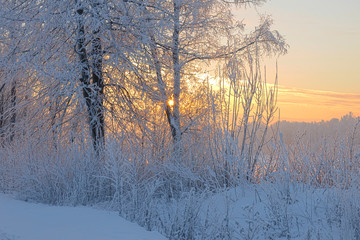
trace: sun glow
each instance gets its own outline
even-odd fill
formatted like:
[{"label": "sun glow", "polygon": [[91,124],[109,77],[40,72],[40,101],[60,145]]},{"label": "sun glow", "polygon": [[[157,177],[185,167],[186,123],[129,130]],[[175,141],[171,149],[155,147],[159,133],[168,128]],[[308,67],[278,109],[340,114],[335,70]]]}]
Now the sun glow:
[{"label": "sun glow", "polygon": [[170,100],[167,101],[169,102],[167,102],[170,107],[173,107],[174,106],[174,102],[171,98]]}]

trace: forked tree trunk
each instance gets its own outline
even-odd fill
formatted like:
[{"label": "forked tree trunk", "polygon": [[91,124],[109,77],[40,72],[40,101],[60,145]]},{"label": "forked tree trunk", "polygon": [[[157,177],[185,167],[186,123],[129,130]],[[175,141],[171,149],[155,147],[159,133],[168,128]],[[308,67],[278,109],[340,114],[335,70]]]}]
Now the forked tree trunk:
[{"label": "forked tree trunk", "polygon": [[[83,96],[85,100],[86,104],[90,129],[94,149],[98,155],[105,144],[104,135],[104,119],[103,102],[104,86],[102,70],[102,53],[101,40],[99,36],[99,30],[95,30],[93,33],[92,48],[92,67],[90,64],[85,45],[86,37],[85,39],[84,9],[80,6],[77,10],[78,18],[78,36],[76,42],[76,49],[81,65],[81,73],[80,80],[82,84]],[[92,71],[92,84],[91,81],[91,69]]]},{"label": "forked tree trunk", "polygon": [[[179,89],[176,91],[174,90],[173,96],[175,105],[173,107],[169,106],[168,101],[169,99],[167,95],[165,87],[166,85],[164,82],[162,75],[162,65],[159,59],[159,52],[156,45],[156,40],[151,28],[147,29],[149,34],[150,42],[151,55],[156,72],[157,86],[160,92],[161,97],[161,101],[163,101],[165,106],[165,111],[173,140],[174,146],[174,152],[179,153],[181,148],[180,143],[181,139],[180,124],[179,110],[180,82],[180,74],[179,55],[178,51],[179,37],[179,24],[174,28],[174,32],[178,32],[174,36],[174,44],[173,59],[173,63],[176,63],[176,69],[174,66],[174,88]],[[147,14],[146,8],[143,13]],[[149,24],[150,20],[148,17],[147,21]],[[177,12],[181,9],[177,8]],[[179,11],[177,16],[179,17]],[[179,23],[179,21],[176,22]]]}]

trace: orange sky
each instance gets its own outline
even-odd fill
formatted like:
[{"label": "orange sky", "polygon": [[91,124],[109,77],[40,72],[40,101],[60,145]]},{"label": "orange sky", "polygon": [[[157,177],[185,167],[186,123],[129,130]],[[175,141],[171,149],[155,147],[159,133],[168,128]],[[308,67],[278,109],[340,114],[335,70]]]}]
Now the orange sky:
[{"label": "orange sky", "polygon": [[297,121],[302,121],[309,122],[314,121],[329,120],[333,118],[339,118],[351,112],[356,116],[360,116],[360,94],[352,94],[328,91],[313,90],[296,88],[292,88],[281,86],[279,86],[278,99],[278,105],[280,109],[280,120]]},{"label": "orange sky", "polygon": [[[360,116],[360,0],[339,1],[335,0],[271,0],[256,9],[234,10],[234,14],[251,28],[258,19],[257,13],[270,14],[274,20],[273,28],[279,31],[285,38],[290,47],[287,55],[281,56],[278,60],[280,85],[278,103],[281,110],[281,119],[292,121],[313,121],[328,120],[332,118],[338,118],[352,111],[356,116]],[[275,58],[265,62],[269,73],[269,83],[273,78],[270,72],[275,69]]]}]

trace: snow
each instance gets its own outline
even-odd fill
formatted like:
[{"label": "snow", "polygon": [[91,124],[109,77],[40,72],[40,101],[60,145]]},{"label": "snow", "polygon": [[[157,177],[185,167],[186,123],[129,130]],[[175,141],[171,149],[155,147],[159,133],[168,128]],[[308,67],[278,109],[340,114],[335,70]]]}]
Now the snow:
[{"label": "snow", "polygon": [[[218,219],[218,229],[225,229],[228,233],[231,239],[349,239],[360,239],[360,218],[359,191],[355,189],[321,188],[298,183],[265,183],[257,185],[246,185],[225,191],[215,195],[206,200],[202,211],[207,220]],[[215,226],[213,221],[211,226]]]},{"label": "snow", "polygon": [[77,240],[81,239],[92,240],[160,240],[166,238],[156,232],[149,232],[134,223],[129,222],[122,218],[115,212],[99,210],[87,207],[69,207],[49,206],[41,204],[31,203],[15,200],[8,195],[0,194],[0,240],[57,240]]}]

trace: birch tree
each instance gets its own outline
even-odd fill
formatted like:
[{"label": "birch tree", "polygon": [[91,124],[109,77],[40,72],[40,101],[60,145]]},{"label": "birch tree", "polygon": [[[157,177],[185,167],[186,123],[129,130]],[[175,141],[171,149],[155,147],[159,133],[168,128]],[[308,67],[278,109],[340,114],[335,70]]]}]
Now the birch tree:
[{"label": "birch tree", "polygon": [[[181,109],[181,92],[187,80],[189,74],[194,74],[191,69],[191,66],[202,64],[211,60],[217,60],[222,59],[235,53],[241,52],[255,44],[263,50],[263,53],[277,52],[281,52],[285,51],[285,43],[281,35],[275,31],[271,31],[271,19],[267,18],[263,19],[258,27],[252,33],[239,35],[241,28],[236,29],[230,8],[230,4],[237,4],[241,6],[245,5],[258,4],[264,1],[235,1],[231,2],[211,0],[194,1],[190,0],[164,0],[151,3],[143,4],[145,11],[154,15],[147,19],[147,28],[146,33],[148,38],[146,43],[149,48],[147,56],[150,60],[155,76],[153,80],[157,83],[154,91],[161,96],[157,98],[163,106],[168,120],[174,144],[174,151],[181,155],[181,136],[189,127],[182,124]],[[236,44],[230,47],[226,46],[227,39],[236,39]]]}]

